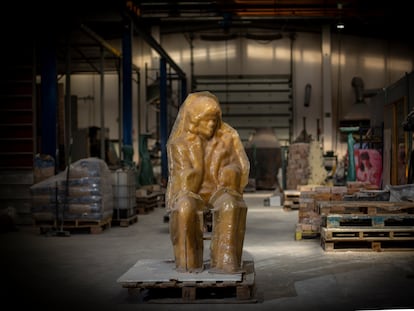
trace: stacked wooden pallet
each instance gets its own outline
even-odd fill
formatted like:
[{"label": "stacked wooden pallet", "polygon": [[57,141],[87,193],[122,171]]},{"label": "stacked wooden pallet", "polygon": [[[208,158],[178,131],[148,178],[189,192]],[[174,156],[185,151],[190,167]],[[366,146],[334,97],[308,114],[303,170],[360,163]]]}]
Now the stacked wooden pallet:
[{"label": "stacked wooden pallet", "polygon": [[348,181],[346,186],[347,188],[347,192],[349,195],[365,190],[379,190],[378,186],[376,185],[371,184],[368,182],[352,181]]},{"label": "stacked wooden pallet", "polygon": [[321,217],[316,208],[317,202],[324,201],[341,200],[347,191],[346,187],[338,186],[304,186],[300,188],[298,219],[295,234],[295,239],[299,240],[303,238],[312,238],[319,237],[320,233]]},{"label": "stacked wooden pallet", "polygon": [[136,191],[136,206],[137,214],[146,214],[153,210],[154,208],[159,207],[165,207],[165,190],[158,185],[151,185],[149,186],[143,187],[137,190]]},{"label": "stacked wooden pallet", "polygon": [[364,250],[384,251],[389,250],[414,250],[414,203],[405,201],[401,202],[361,201],[318,201],[317,206],[318,213],[321,215],[322,222],[321,227],[321,245],[325,251]]},{"label": "stacked wooden pallet", "polygon": [[290,210],[295,209],[299,209],[299,205],[300,191],[298,190],[284,190],[284,197],[283,204],[284,208]]},{"label": "stacked wooden pallet", "polygon": [[149,193],[151,194],[137,195],[136,198],[136,206],[137,214],[146,214],[152,211],[153,211],[154,208],[158,207],[158,196],[155,194]]}]

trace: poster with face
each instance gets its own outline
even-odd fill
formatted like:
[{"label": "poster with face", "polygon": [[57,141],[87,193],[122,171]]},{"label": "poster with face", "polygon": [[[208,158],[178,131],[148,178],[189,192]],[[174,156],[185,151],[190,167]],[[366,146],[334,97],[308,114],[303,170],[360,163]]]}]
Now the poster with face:
[{"label": "poster with face", "polygon": [[377,150],[373,149],[355,149],[354,152],[356,173],[356,177],[357,181],[364,182],[369,182],[370,184],[378,186],[380,189],[382,178],[382,157],[381,153]]}]

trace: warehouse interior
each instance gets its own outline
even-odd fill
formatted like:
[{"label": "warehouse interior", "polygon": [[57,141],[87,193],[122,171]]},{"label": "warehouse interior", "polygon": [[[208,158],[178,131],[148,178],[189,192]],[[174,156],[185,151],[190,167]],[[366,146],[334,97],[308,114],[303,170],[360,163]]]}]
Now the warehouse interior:
[{"label": "warehouse interior", "polygon": [[[0,188],[0,235],[4,273],[1,296],[8,305],[65,309],[138,310],[240,309],[339,310],[412,310],[414,303],[411,293],[414,277],[414,172],[413,168],[414,90],[414,52],[408,4],[401,1],[378,3],[356,0],[283,0],[157,1],[119,0],[39,4],[25,1],[9,5],[7,11],[14,19],[0,22],[4,47],[0,53],[2,73],[0,80],[1,115]],[[179,110],[188,94],[208,90],[219,98],[223,120],[237,131],[250,163],[249,179],[243,194],[248,209],[243,258],[247,270],[239,277],[204,273],[177,276],[169,266],[173,257],[165,193],[169,177],[167,142]],[[135,268],[145,280],[129,280],[125,274]],[[207,234],[203,242],[207,251],[210,241]]]}]

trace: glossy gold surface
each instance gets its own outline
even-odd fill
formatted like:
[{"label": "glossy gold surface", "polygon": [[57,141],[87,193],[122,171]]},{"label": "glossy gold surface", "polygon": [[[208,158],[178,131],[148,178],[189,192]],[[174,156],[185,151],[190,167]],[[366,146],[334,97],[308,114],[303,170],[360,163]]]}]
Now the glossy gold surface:
[{"label": "glossy gold surface", "polygon": [[247,183],[250,165],[237,131],[222,120],[221,110],[217,97],[208,91],[189,94],[180,109],[167,144],[169,175],[166,196],[166,205],[170,212],[170,234],[173,247],[177,271],[194,272],[203,270],[203,235],[205,231],[203,220],[206,213],[211,212],[213,216],[212,235],[210,249],[210,268],[216,272],[233,273],[240,271],[241,260],[245,231],[247,208],[243,200],[243,190]]}]

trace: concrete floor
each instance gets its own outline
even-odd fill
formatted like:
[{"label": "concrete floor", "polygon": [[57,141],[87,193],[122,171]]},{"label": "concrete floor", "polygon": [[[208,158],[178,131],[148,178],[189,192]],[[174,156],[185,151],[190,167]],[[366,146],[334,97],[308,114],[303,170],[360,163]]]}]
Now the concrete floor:
[{"label": "concrete floor", "polygon": [[117,283],[118,278],[127,271],[139,260],[150,259],[163,260],[173,258],[167,224],[163,222],[164,208],[157,208],[148,214],[138,216],[138,222],[128,227],[113,227],[98,234],[77,233],[67,237],[53,237],[41,235],[38,229],[31,227],[22,227],[17,231],[0,234],[1,259],[1,305],[9,304],[9,309],[17,309],[24,306],[37,307],[47,310],[208,310],[214,308],[218,310],[347,310],[414,309],[414,251],[400,251],[376,252],[366,251],[324,252],[317,239],[294,240],[295,228],[298,218],[298,211],[286,211],[281,207],[268,207],[263,204],[264,199],[270,196],[270,192],[245,193],[245,199],[249,207],[244,248],[245,256],[254,258],[257,303],[194,304],[174,303],[150,303],[130,298],[127,290]]}]

